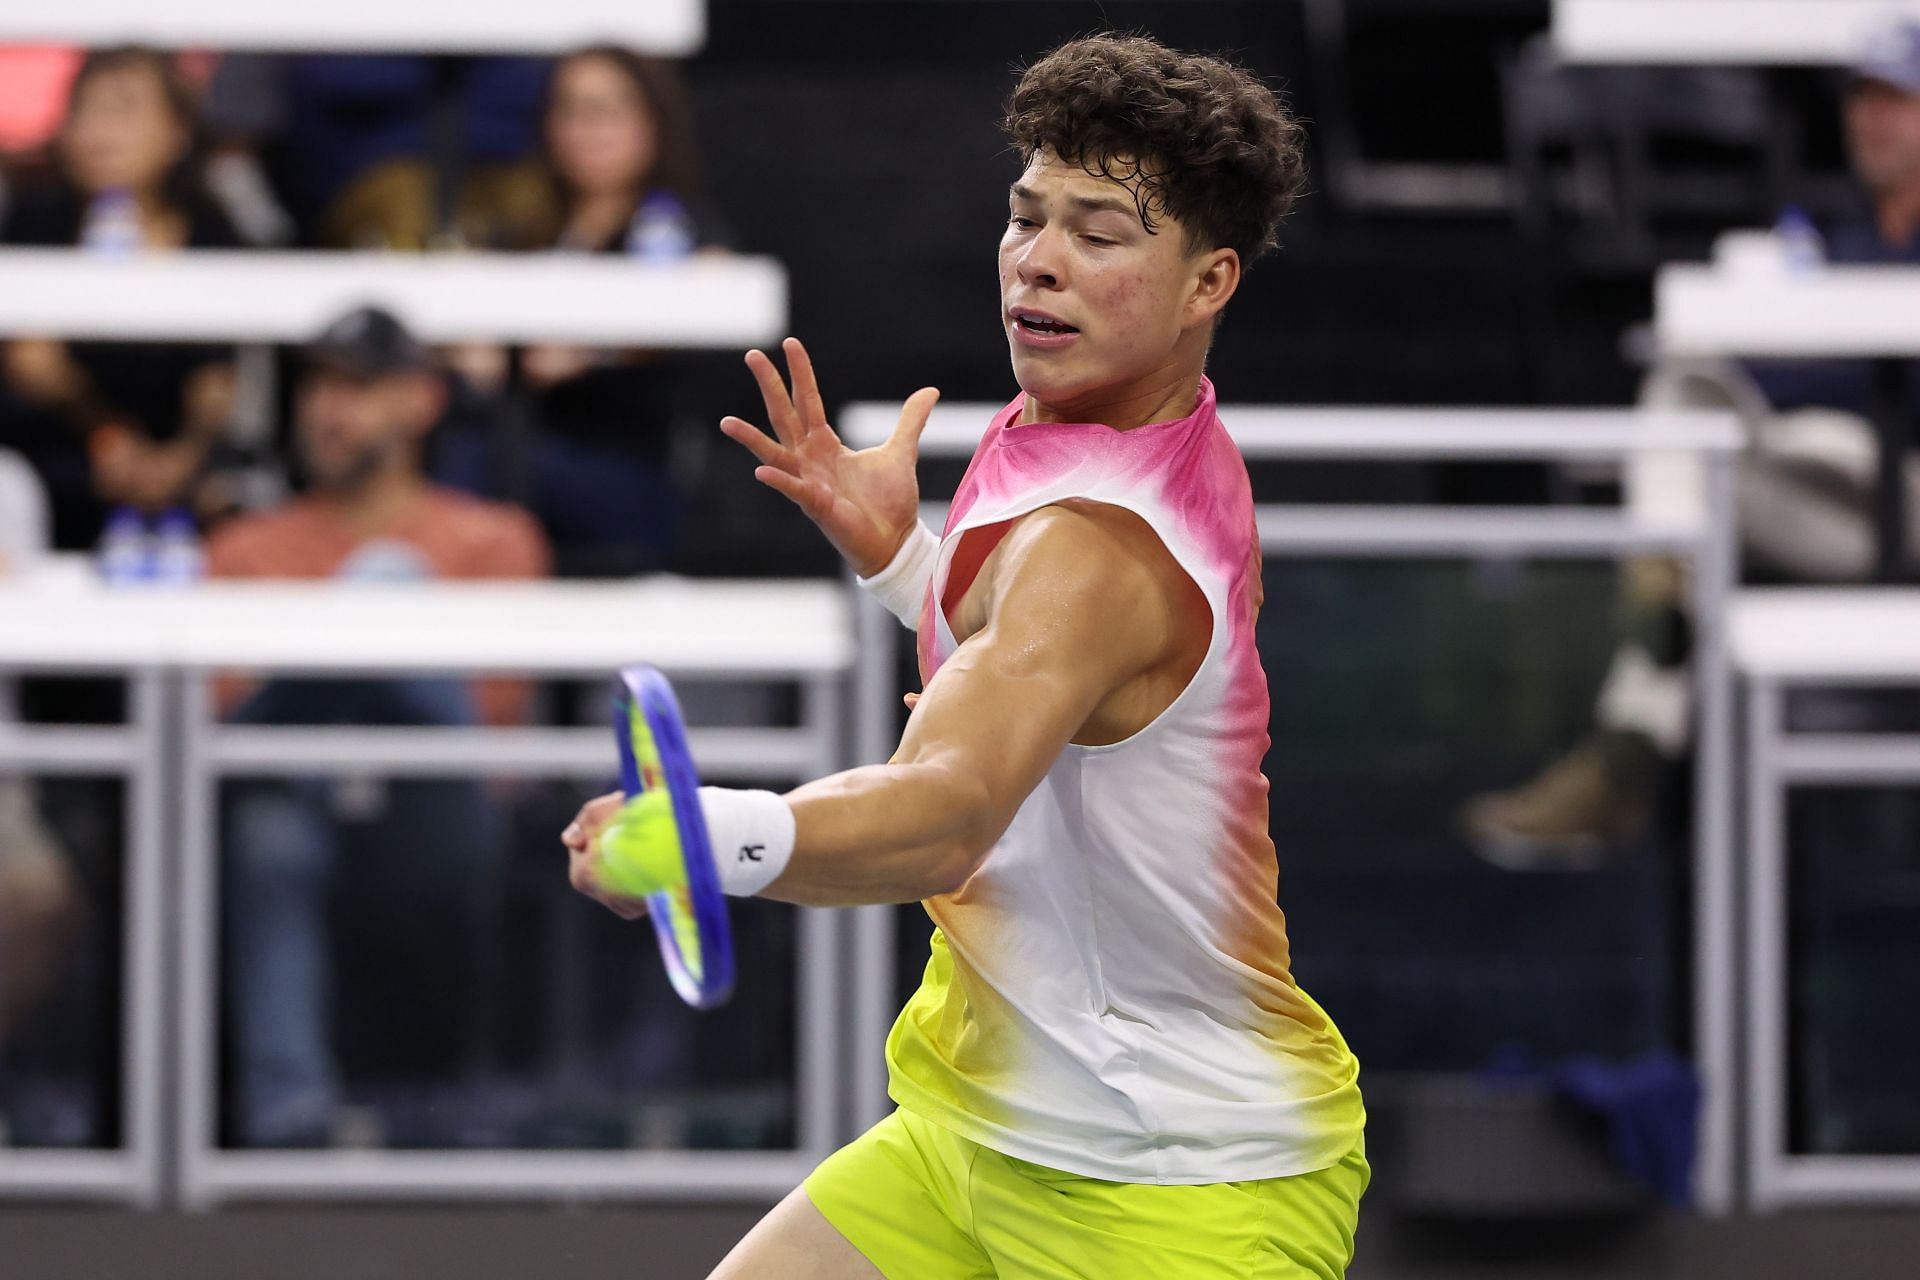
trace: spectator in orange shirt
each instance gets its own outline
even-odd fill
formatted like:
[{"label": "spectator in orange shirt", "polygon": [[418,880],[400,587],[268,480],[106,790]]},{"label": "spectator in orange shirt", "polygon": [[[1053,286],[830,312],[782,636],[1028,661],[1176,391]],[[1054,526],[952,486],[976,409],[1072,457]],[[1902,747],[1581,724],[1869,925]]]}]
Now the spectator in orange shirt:
[{"label": "spectator in orange shirt", "polygon": [[[341,1098],[329,1010],[336,969],[329,905],[343,877],[375,880],[372,908],[353,915],[352,950],[397,948],[397,972],[355,1003],[410,1011],[390,1020],[412,1044],[400,1047],[405,1057],[463,1041],[459,1002],[445,999],[448,987],[463,984],[478,886],[500,848],[500,815],[472,781],[413,781],[389,785],[375,814],[342,819],[341,791],[322,779],[237,787],[228,815],[227,913],[231,952],[230,990],[239,1084],[234,1120],[242,1144],[300,1147],[328,1142]],[[237,518],[216,530],[208,549],[209,574],[217,577],[378,579],[527,578],[546,576],[550,557],[542,533],[526,512],[432,485],[421,471],[425,441],[446,407],[445,381],[426,350],[387,312],[362,308],[338,320],[310,348],[296,403],[296,442],[310,492],[276,510]],[[527,693],[520,682],[413,678],[334,681],[280,679],[255,688],[230,680],[221,688],[222,709],[238,722],[279,724],[502,724],[525,717]],[[342,839],[342,820],[354,821],[352,841]]]}]

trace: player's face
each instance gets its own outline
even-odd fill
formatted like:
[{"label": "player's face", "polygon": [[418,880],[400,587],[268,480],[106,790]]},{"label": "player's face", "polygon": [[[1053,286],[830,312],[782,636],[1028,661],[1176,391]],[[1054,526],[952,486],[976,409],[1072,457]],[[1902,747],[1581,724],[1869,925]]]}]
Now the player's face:
[{"label": "player's face", "polygon": [[1223,250],[1187,251],[1184,230],[1173,218],[1156,212],[1151,233],[1143,223],[1132,188],[1041,153],[1010,190],[1010,217],[998,251],[1002,322],[1008,336],[1015,379],[1030,396],[1049,408],[1095,407],[1202,362],[1212,318],[1220,303],[1207,298],[1199,283]]}]

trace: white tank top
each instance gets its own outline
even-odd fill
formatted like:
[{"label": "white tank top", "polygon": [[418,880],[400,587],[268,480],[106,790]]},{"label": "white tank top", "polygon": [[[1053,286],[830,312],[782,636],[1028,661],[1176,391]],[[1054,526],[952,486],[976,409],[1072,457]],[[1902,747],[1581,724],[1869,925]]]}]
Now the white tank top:
[{"label": "white tank top", "polygon": [[1292,981],[1284,917],[1276,903],[1277,861],[1267,830],[1268,690],[1253,636],[1260,560],[1246,465],[1217,418],[1214,388],[1205,380],[1191,416],[1122,432],[1097,424],[1017,424],[1022,398],[995,416],[954,499],[918,633],[922,674],[927,681],[957,646],[940,601],[962,535],[1069,498],[1115,505],[1141,516],[1200,588],[1212,613],[1211,642],[1196,675],[1168,709],[1134,736],[1112,746],[1068,746],[965,886],[924,904],[938,926],[925,978],[889,1035],[890,1092],[899,1105],[998,1152],[1064,1171],[1120,1182],[1205,1183],[1294,1175],[1335,1165],[1353,1149],[1365,1124],[1356,1061],[1326,1014]]}]

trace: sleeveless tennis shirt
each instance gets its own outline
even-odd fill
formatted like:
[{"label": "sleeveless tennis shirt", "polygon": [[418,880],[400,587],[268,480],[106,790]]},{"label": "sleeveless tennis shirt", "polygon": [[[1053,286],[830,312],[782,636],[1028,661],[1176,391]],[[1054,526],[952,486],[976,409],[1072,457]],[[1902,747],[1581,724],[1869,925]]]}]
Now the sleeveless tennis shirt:
[{"label": "sleeveless tennis shirt", "polygon": [[1018,424],[1022,397],[994,417],[954,498],[918,632],[922,676],[928,681],[957,645],[940,603],[961,535],[1069,498],[1121,506],[1146,522],[1201,591],[1213,616],[1209,648],[1194,678],[1164,713],[1132,737],[1111,746],[1068,745],[975,874],[959,890],[924,903],[938,927],[923,980],[887,1040],[891,1094],[898,1105],[997,1152],[1063,1171],[1117,1182],[1214,1183],[1301,1174],[1335,1165],[1354,1148],[1365,1122],[1356,1061],[1326,1014],[1292,981],[1284,916],[1276,904],[1277,860],[1267,829],[1268,690],[1253,636],[1260,561],[1246,465],[1217,417],[1214,388],[1205,379],[1192,415],[1123,432],[1098,424]]}]

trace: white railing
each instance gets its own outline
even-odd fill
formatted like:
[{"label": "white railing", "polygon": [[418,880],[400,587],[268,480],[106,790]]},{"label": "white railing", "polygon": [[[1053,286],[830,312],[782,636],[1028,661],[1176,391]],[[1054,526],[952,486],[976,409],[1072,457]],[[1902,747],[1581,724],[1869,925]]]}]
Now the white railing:
[{"label": "white railing", "polygon": [[1920,17],[1920,3],[1915,0],[1553,0],[1552,37],[1557,52],[1565,61],[1600,63],[1747,64],[1821,65],[1849,63],[1858,57],[1871,35],[1901,14]]},{"label": "white railing", "polygon": [[702,256],[664,265],[602,255],[455,253],[429,255],[318,251],[204,251],[113,257],[62,249],[0,249],[0,334],[34,333],[75,338],[253,343],[307,341],[348,308],[375,303],[395,311],[419,337],[429,342],[515,341],[685,348],[742,348],[779,339],[787,322],[786,276],[778,261],[757,257]]},{"label": "white railing", "polygon": [[1797,588],[1742,591],[1734,601],[1730,630],[1733,661],[1745,681],[1747,717],[1743,764],[1747,818],[1745,871],[1746,949],[1743,995],[1747,1021],[1745,1162],[1750,1199],[1761,1210],[1798,1205],[1920,1202],[1920,1156],[1793,1152],[1787,1123],[1791,1101],[1790,977],[1787,795],[1794,788],[1887,786],[1920,787],[1920,733],[1823,733],[1789,729],[1786,700],[1792,690],[1856,687],[1920,687],[1920,590]]},{"label": "white railing", "polygon": [[312,1196],[773,1198],[793,1187],[840,1138],[842,971],[836,914],[803,909],[792,973],[797,1008],[795,1147],[771,1152],[253,1152],[222,1149],[217,1138],[219,988],[215,803],[223,778],[345,772],[365,776],[541,774],[604,780],[615,772],[610,732],[586,729],[305,728],[222,725],[211,711],[210,676],[221,670],[328,677],[511,672],[592,678],[644,659],[679,677],[794,685],[800,691],[800,724],[689,729],[696,762],[712,774],[799,782],[840,768],[854,640],[846,596],[836,583],[697,583],[667,579],[595,584],[209,584],[187,589],[99,587],[80,569],[67,566],[0,585],[0,671],[126,673],[136,691],[127,727],[0,726],[0,765],[33,772],[120,773],[130,777],[123,1108],[128,1141],[121,1151],[0,1152],[0,1196],[99,1196],[146,1204]]},{"label": "white railing", "polygon": [[510,0],[468,0],[453,11],[433,6],[384,3],[380,0],[336,0],[316,5],[250,4],[242,0],[177,0],[162,6],[131,0],[74,0],[62,5],[9,4],[0,10],[0,42],[101,45],[137,42],[172,47],[203,47],[299,52],[552,53],[594,42],[616,41],[651,53],[682,56],[696,52],[706,39],[706,0],[546,0],[534,6]]}]

